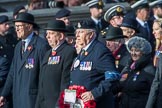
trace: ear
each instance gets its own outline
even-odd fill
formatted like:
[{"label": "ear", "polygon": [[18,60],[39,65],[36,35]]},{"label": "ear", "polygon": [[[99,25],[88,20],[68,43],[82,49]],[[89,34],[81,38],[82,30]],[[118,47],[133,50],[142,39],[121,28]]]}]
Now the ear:
[{"label": "ear", "polygon": [[131,36],[133,36],[135,34],[135,30],[132,30],[131,32]]},{"label": "ear", "polygon": [[60,40],[63,40],[65,38],[64,33],[61,32],[60,35]]}]

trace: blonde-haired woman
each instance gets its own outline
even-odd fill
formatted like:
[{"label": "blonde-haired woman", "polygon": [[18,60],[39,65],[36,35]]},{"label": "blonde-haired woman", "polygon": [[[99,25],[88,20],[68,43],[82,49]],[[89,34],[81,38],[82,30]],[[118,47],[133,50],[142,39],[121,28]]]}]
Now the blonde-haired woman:
[{"label": "blonde-haired woman", "polygon": [[156,74],[154,79],[152,85],[149,96],[147,103],[146,108],[161,108],[162,106],[162,101],[161,103],[162,99],[162,19],[157,19],[159,20],[155,20],[153,24],[153,33],[156,39],[156,53],[154,62],[156,66]]}]

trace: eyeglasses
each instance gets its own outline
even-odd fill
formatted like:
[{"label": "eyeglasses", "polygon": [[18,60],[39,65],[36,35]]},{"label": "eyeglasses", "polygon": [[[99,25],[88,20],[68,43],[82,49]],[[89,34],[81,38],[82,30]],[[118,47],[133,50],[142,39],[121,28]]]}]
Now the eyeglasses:
[{"label": "eyeglasses", "polygon": [[15,25],[15,28],[22,28],[26,25],[22,24],[24,25]]}]

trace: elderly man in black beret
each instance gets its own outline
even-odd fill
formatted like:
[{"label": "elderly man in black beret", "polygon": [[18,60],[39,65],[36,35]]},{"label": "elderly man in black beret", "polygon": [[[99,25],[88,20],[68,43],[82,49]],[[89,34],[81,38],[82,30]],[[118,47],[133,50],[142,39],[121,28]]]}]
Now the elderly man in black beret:
[{"label": "elderly man in black beret", "polygon": [[[71,86],[82,87],[86,89],[87,91],[81,94],[81,98],[82,102],[96,101],[96,108],[114,108],[114,100],[113,95],[110,89],[111,89],[110,86],[111,86],[110,81],[104,79],[108,78],[106,76],[105,78],[106,71],[110,71],[106,73],[115,73],[116,71],[114,60],[114,59],[110,51],[101,43],[96,39],[96,32],[95,28],[94,23],[87,21],[85,21],[78,23],[76,31],[76,44],[81,46],[81,50],[77,57],[74,61],[71,73]],[[72,98],[76,98],[75,95],[74,97],[70,97]],[[68,100],[67,98],[67,101],[70,101],[70,99]]]},{"label": "elderly man in black beret", "polygon": [[13,108],[33,108],[35,105],[37,95],[38,91],[38,86],[40,69],[40,65],[44,56],[45,52],[50,48],[47,42],[41,38],[42,37],[36,35],[33,31],[33,29],[36,24],[34,21],[34,17],[32,14],[26,13],[19,13],[15,20],[14,21],[15,26],[17,35],[21,39],[16,46],[12,63],[6,82],[0,98],[0,104],[1,108],[5,103],[5,99],[10,95],[8,94],[12,93],[13,101]]},{"label": "elderly man in black beret", "polygon": [[57,107],[60,93],[69,86],[70,82],[70,71],[72,64],[73,61],[76,56],[76,53],[75,48],[69,45],[68,44],[65,39],[65,32],[67,32],[66,27],[64,22],[59,20],[51,20],[53,21],[49,21],[49,22],[46,29],[46,37],[48,41],[48,42],[52,49],[48,50],[46,53],[41,66],[41,72],[39,86],[40,84],[39,89],[37,101],[36,108],[55,108]]}]

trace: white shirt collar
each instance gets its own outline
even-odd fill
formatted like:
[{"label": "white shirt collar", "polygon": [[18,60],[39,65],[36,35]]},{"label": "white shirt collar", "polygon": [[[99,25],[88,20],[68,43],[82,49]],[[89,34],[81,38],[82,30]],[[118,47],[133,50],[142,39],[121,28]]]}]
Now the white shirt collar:
[{"label": "white shirt collar", "polygon": [[32,32],[26,39],[22,39],[22,41],[25,41],[25,52],[27,48],[34,34],[34,32]]},{"label": "white shirt collar", "polygon": [[86,52],[87,50],[92,43],[95,39],[96,38],[92,39],[92,40],[87,46],[83,48]]},{"label": "white shirt collar", "polygon": [[97,18],[91,17],[93,21],[94,21],[97,26],[98,22],[100,22],[100,20],[95,19]]},{"label": "white shirt collar", "polygon": [[145,22],[136,17],[136,19],[138,22],[138,24],[139,22],[141,26],[145,27],[144,23],[145,25]]}]

